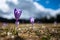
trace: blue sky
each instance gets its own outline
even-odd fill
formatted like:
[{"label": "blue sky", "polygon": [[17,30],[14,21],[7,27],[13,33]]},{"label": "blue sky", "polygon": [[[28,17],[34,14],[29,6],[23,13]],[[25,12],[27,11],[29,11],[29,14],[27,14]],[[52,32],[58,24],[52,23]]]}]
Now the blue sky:
[{"label": "blue sky", "polygon": [[46,16],[47,18],[51,18],[52,17],[56,18],[56,15],[59,14],[60,14],[60,0],[0,0],[0,17],[7,18],[7,19],[11,19],[15,18],[14,15],[14,8],[18,8],[22,10],[22,16],[21,14],[20,19],[29,19],[31,17],[37,18],[41,18]]},{"label": "blue sky", "polygon": [[46,8],[51,8],[55,10],[59,9],[60,7],[60,0],[34,0],[36,1],[40,4],[44,6]]}]

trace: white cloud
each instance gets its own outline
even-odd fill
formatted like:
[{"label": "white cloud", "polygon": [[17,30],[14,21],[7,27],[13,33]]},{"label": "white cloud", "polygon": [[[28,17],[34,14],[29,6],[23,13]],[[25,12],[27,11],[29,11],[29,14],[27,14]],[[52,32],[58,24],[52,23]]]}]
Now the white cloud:
[{"label": "white cloud", "polygon": [[18,0],[8,0],[6,1],[11,2],[17,5],[18,4]]},{"label": "white cloud", "polygon": [[37,10],[38,9],[40,11],[44,11],[45,10],[43,6],[42,5],[37,3],[38,2],[35,2],[33,3]]},{"label": "white cloud", "polygon": [[7,1],[10,2],[14,3],[16,6],[18,4],[18,0],[0,0],[0,10],[2,10],[4,12],[8,12],[10,9],[8,5],[7,6]]},{"label": "white cloud", "polygon": [[[0,9],[1,9],[4,13],[3,13],[0,13],[1,14],[0,17],[8,18],[9,19],[14,18],[14,11],[13,13],[14,8],[19,8],[23,10],[21,17],[21,18],[28,19],[32,16],[33,17],[40,17],[45,15],[46,17],[46,15],[50,15],[54,17],[56,16],[56,14],[60,13],[60,9],[55,10],[48,8],[46,8],[40,4],[36,3],[38,2],[33,2],[33,0],[7,0],[9,1],[5,0],[2,1],[0,0]],[[14,4],[8,4],[5,2],[10,2]],[[3,14],[5,13],[8,13],[7,15],[5,14],[5,15]],[[11,7],[12,5],[12,9]],[[8,5],[9,5],[9,6],[8,7]],[[42,16],[40,16],[40,15],[41,15]],[[49,17],[50,17],[51,16],[49,16]]]},{"label": "white cloud", "polygon": [[7,12],[9,9],[8,5],[6,4],[6,0],[0,0],[0,10],[4,11],[2,12]]},{"label": "white cloud", "polygon": [[36,2],[34,2],[35,7],[40,11],[48,13],[49,12],[51,16],[55,17],[59,12],[60,14],[60,9],[54,10],[49,8],[45,8],[40,4],[39,4]]}]

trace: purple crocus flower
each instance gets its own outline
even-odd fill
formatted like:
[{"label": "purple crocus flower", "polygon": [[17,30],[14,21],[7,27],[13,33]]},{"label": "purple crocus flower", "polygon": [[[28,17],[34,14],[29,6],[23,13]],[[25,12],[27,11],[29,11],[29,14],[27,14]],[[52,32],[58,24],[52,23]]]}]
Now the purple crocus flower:
[{"label": "purple crocus flower", "polygon": [[15,8],[14,11],[14,15],[16,20],[15,24],[18,25],[19,24],[19,20],[18,22],[20,15],[21,17],[22,10],[18,9]]},{"label": "purple crocus flower", "polygon": [[14,11],[14,13],[16,20],[19,20],[20,15],[21,17],[22,10],[18,9],[15,8]]},{"label": "purple crocus flower", "polygon": [[32,28],[34,23],[34,18],[32,17],[30,19],[30,23],[32,24]]},{"label": "purple crocus flower", "polygon": [[34,24],[34,18],[32,16],[30,19],[30,23],[33,24]]},{"label": "purple crocus flower", "polygon": [[4,22],[2,26],[7,26],[7,23]]}]

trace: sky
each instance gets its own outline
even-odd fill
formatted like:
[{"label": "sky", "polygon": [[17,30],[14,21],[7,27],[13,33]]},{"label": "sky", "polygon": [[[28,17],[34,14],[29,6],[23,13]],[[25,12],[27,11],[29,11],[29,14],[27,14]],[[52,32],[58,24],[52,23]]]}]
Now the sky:
[{"label": "sky", "polygon": [[37,2],[46,8],[50,8],[56,10],[60,8],[60,0],[36,0]]},{"label": "sky", "polygon": [[31,17],[38,18],[42,18],[46,16],[48,19],[52,17],[56,18],[56,15],[59,14],[60,14],[60,0],[0,0],[0,17],[6,18],[9,19],[15,19],[14,14],[14,9],[17,8],[21,9],[22,11],[22,15],[21,13],[20,19],[29,19]]}]

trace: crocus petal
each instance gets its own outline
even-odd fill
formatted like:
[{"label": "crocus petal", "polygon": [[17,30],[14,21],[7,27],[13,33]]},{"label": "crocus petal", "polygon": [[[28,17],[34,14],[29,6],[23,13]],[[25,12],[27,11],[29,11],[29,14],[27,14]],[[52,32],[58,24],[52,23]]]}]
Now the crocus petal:
[{"label": "crocus petal", "polygon": [[22,11],[23,10],[17,9],[15,7],[14,12],[14,14],[17,21],[21,15]]},{"label": "crocus petal", "polygon": [[34,21],[34,18],[32,17],[31,16],[30,21],[33,25]]}]

